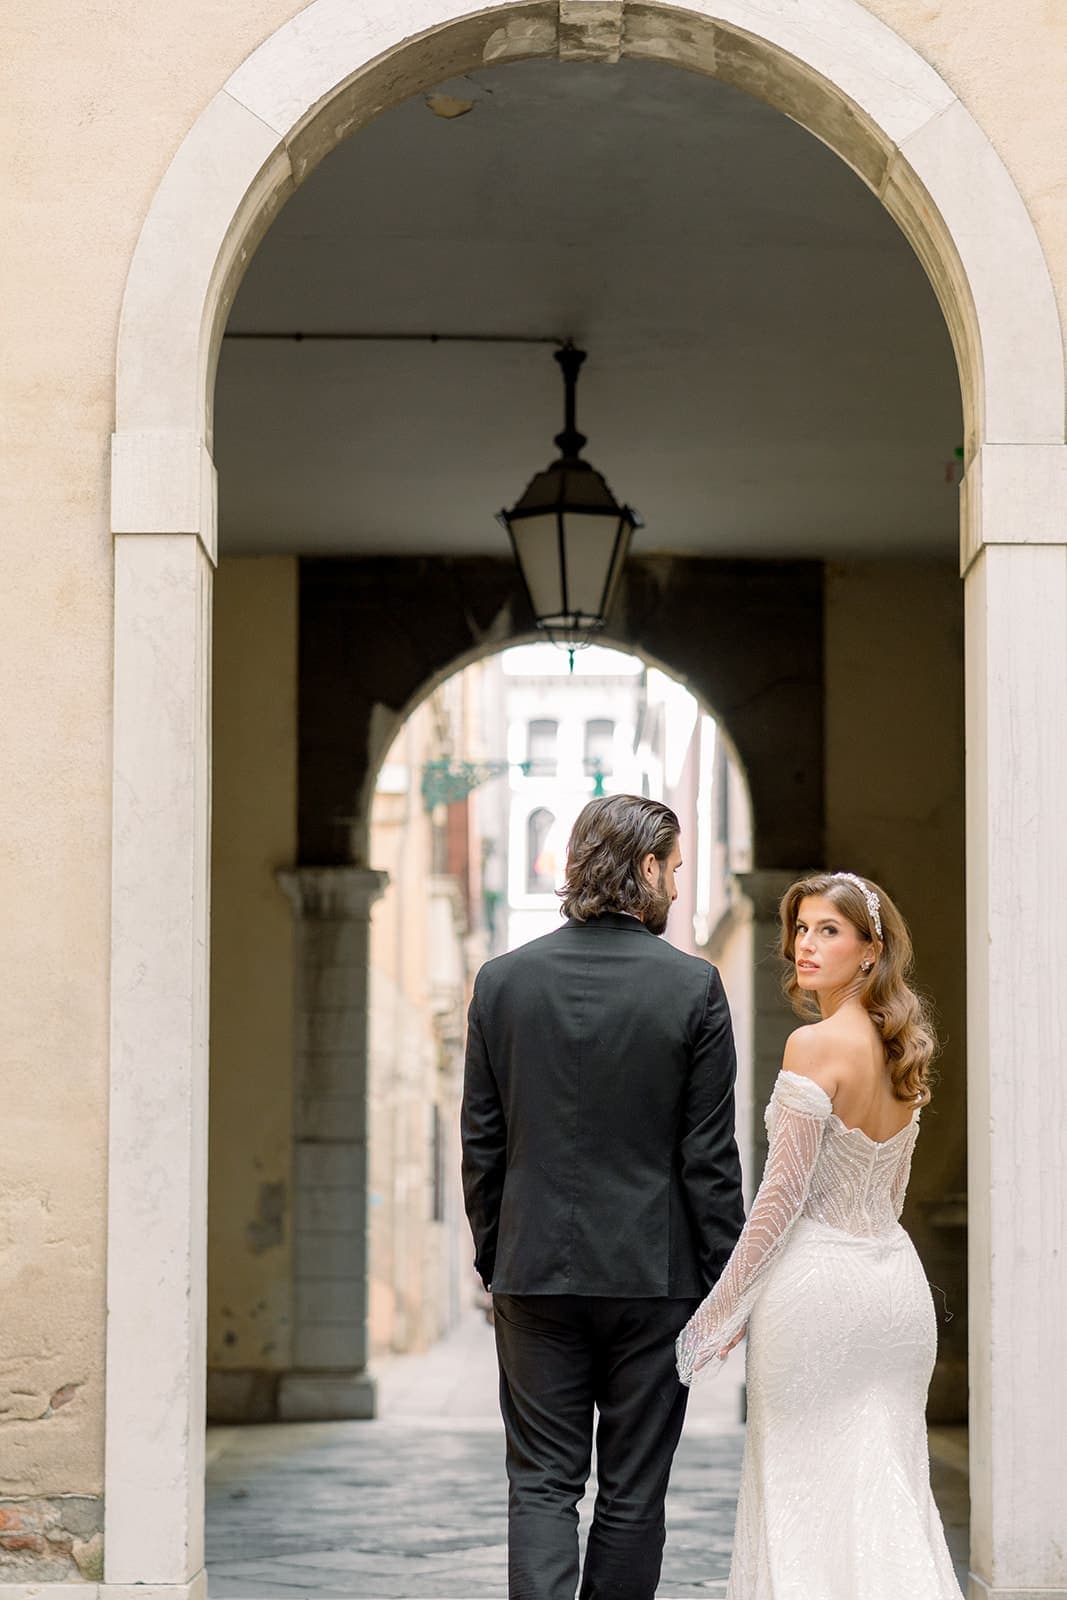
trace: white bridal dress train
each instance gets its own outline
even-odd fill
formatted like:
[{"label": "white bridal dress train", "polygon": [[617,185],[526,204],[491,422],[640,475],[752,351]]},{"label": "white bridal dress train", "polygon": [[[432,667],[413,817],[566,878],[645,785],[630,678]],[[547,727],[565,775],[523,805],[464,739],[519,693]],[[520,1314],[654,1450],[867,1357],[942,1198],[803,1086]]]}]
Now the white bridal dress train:
[{"label": "white bridal dress train", "polygon": [[678,1364],[683,1383],[720,1366],[716,1353],[748,1324],[746,1445],[727,1600],[961,1600],[930,1483],[924,1408],[937,1346],[933,1300],[914,1245],[899,1223],[920,1114],[894,1137],[880,1144],[838,1119],[824,1090],[810,1079],[782,1070],[766,1111],[770,1145],[765,1173],[744,1230],[719,1282],[678,1338]]}]

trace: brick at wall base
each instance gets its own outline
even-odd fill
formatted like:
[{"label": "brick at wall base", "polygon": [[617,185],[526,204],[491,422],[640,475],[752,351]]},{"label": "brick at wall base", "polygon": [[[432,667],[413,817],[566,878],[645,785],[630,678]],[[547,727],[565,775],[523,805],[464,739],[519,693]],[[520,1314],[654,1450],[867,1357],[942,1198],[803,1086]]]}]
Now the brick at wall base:
[{"label": "brick at wall base", "polygon": [[0,1586],[27,1580],[43,1583],[98,1583],[103,1577],[103,1501],[101,1497],[72,1496],[0,1498]]}]

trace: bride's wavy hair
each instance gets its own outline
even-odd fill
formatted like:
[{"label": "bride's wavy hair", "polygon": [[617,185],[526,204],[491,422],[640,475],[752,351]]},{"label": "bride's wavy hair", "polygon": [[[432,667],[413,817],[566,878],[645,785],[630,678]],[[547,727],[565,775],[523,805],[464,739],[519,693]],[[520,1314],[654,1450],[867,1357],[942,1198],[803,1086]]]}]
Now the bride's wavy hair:
[{"label": "bride's wavy hair", "polygon": [[623,911],[642,918],[657,904],[657,895],[641,874],[641,862],[651,852],[662,865],[669,857],[680,832],[679,818],[669,807],[651,799],[618,793],[589,801],[575,821],[568,844],[566,880],[560,891],[562,915],[583,922],[606,911]]},{"label": "bride's wavy hair", "polygon": [[[925,1104],[930,1100],[933,1078],[930,1068],[939,1047],[928,1002],[909,985],[914,953],[905,920],[883,888],[869,879],[862,880],[878,898],[882,949],[868,975],[862,975],[859,997],[882,1036],[895,1096],[904,1102]],[[783,977],[783,989],[795,1012],[808,1019],[820,1017],[817,999],[798,985],[795,966],[796,925],[801,901],[808,896],[827,898],[877,954],[879,936],[861,887],[847,876],[824,873],[798,880],[785,892],[780,905],[780,954],[788,965]]]}]

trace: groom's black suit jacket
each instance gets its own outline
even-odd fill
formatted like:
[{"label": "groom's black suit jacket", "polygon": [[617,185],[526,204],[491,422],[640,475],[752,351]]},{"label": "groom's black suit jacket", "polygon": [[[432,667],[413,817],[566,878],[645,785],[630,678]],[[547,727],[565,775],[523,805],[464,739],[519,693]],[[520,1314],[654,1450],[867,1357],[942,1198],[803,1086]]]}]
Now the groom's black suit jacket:
[{"label": "groom's black suit jacket", "polygon": [[638,1298],[703,1296],[721,1272],[744,1221],[739,1163],[734,1136],[735,1055],[728,1005],[718,972],[706,962],[680,952],[622,913],[607,913],[583,923],[570,920],[558,930],[483,965],[476,979],[469,1017],[462,1123],[464,1193],[475,1242],[475,1265],[484,1282],[500,1294],[604,1296]]}]

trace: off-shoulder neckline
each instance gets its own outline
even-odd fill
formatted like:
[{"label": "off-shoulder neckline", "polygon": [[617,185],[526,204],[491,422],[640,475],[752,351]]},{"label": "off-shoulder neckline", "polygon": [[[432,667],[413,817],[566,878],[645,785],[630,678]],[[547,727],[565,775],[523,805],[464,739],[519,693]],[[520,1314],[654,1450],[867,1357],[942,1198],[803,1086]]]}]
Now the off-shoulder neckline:
[{"label": "off-shoulder neckline", "polygon": [[884,1148],[894,1143],[915,1126],[919,1116],[921,1107],[916,1106],[906,1124],[886,1140],[875,1140],[860,1127],[847,1125],[833,1109],[832,1099],[823,1087],[812,1078],[794,1072],[789,1069],[781,1068],[780,1076],[811,1086],[822,1098],[829,1108],[829,1116],[846,1133],[857,1134],[871,1146],[877,1148]]},{"label": "off-shoulder neckline", "polygon": [[824,1099],[832,1114],[832,1100],[823,1087],[815,1079],[782,1067],[779,1073],[779,1077],[793,1080],[795,1082],[808,1086]]}]

